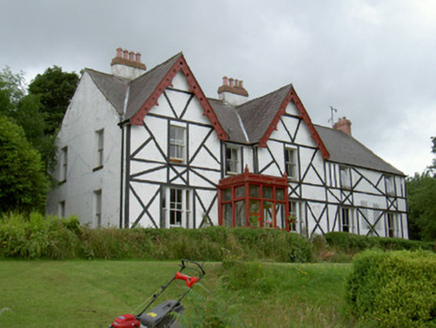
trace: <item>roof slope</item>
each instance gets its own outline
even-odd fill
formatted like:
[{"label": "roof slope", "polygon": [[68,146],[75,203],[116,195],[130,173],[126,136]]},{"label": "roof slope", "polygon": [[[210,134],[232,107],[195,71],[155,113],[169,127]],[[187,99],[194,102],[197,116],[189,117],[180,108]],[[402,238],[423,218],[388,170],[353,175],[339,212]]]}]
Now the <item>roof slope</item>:
[{"label": "roof slope", "polygon": [[115,108],[119,115],[122,115],[124,111],[124,103],[127,89],[130,81],[126,79],[86,68],[85,72],[89,74],[91,78],[102,93],[106,98]]},{"label": "roof slope", "polygon": [[271,93],[243,104],[236,109],[244,123],[245,129],[249,138],[250,143],[258,143],[264,135],[277,113],[283,101],[290,91],[292,86],[290,84]]},{"label": "roof slope", "polygon": [[325,127],[318,125],[314,125],[330,154],[330,160],[334,162],[362,167],[384,172],[399,175],[403,175],[405,174],[383,160],[362,144],[352,137],[341,131]]},{"label": "roof slope", "polygon": [[182,55],[182,53],[178,53],[163,63],[157,66],[139,77],[131,82],[130,87],[128,103],[126,111],[125,119],[129,119],[133,117],[144,104],[156,89],[159,84],[173,66]]},{"label": "roof slope", "polygon": [[228,136],[228,141],[231,141],[239,143],[249,143],[251,142],[247,139],[245,129],[244,129],[242,120],[240,116],[233,106],[226,104],[219,100],[208,98],[209,102],[215,112],[217,117],[224,129]]}]

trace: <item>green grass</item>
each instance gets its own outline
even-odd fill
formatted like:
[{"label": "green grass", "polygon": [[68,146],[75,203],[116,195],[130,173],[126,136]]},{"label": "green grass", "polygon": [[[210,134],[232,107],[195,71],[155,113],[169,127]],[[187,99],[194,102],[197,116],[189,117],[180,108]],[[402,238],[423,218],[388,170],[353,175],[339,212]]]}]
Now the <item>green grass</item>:
[{"label": "green grass", "polygon": [[[178,269],[179,262],[117,261],[92,260],[52,261],[24,261],[2,260],[0,264],[0,327],[107,327],[118,315],[130,313],[171,278]],[[286,264],[251,262],[247,263],[236,262],[215,263],[207,262],[204,266],[207,273],[200,286],[196,286],[183,303],[186,308],[186,318],[195,326],[211,326],[210,322],[226,322],[231,326],[263,327],[352,327],[351,320],[344,309],[344,281],[352,269],[350,264]],[[173,297],[184,291],[186,287],[181,284],[174,284],[167,294],[157,302]]]}]

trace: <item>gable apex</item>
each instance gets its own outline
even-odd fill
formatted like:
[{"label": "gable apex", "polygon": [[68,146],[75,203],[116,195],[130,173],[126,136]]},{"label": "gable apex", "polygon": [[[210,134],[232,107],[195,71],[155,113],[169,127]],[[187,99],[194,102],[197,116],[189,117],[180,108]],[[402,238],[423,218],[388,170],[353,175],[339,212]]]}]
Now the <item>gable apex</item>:
[{"label": "gable apex", "polygon": [[184,75],[189,86],[189,92],[194,94],[203,109],[203,115],[208,117],[220,140],[227,140],[228,137],[221,125],[213,109],[188,65],[182,53],[179,53],[154,69],[133,81],[132,81],[130,90],[129,101],[126,113],[126,118],[131,125],[142,125],[143,120],[152,107],[158,106],[158,100],[167,87],[171,87],[174,77],[181,71]]}]

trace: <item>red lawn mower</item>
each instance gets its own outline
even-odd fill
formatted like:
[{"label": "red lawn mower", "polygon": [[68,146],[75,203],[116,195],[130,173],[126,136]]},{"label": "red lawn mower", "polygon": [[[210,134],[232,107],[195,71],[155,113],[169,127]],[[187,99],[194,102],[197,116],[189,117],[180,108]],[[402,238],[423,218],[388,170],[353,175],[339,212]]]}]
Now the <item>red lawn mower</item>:
[{"label": "red lawn mower", "polygon": [[[195,284],[201,280],[205,274],[203,267],[199,263],[187,260],[181,260],[180,270],[176,272],[175,276],[165,285],[161,287],[160,292],[152,296],[152,300],[146,306],[138,315],[126,314],[117,317],[109,327],[110,328],[160,328],[179,327],[181,326],[177,319],[184,313],[184,307],[181,303],[181,301],[191,290],[194,284]],[[148,310],[150,307],[156,300],[175,280],[185,280],[188,290],[182,294],[178,300],[168,300]],[[194,276],[191,277],[182,273],[188,267],[197,269],[199,273],[198,277]]]}]

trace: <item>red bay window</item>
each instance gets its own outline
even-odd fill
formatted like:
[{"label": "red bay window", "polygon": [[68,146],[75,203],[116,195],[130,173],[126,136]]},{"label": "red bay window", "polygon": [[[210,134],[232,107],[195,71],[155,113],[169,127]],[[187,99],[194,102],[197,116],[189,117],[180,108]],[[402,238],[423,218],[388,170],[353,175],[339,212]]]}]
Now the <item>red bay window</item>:
[{"label": "red bay window", "polygon": [[244,173],[239,175],[225,178],[221,180],[218,186],[219,190],[219,225],[235,227],[249,227],[254,228],[263,227],[284,229],[289,230],[289,226],[286,219],[289,215],[287,196],[287,177],[277,177],[251,173],[246,168]]}]

